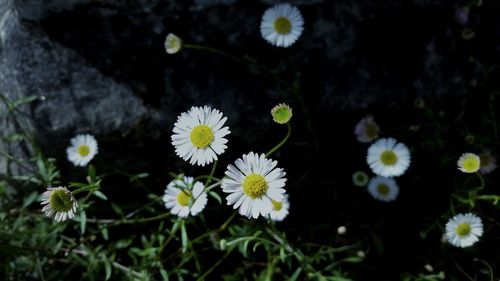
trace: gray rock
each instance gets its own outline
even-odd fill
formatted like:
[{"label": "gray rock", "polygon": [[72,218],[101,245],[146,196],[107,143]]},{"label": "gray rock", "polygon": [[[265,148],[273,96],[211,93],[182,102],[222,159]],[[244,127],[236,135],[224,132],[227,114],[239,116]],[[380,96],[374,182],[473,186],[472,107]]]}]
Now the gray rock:
[{"label": "gray rock", "polygon": [[52,13],[59,13],[68,10],[72,9],[75,5],[92,2],[89,0],[67,0],[63,1],[59,0],[2,0],[8,2],[11,9],[15,9],[19,18],[30,20],[39,20],[46,17]]},{"label": "gray rock", "polygon": [[[57,142],[62,136],[67,144],[67,138],[77,133],[87,132],[96,135],[129,131],[147,112],[146,108],[129,87],[116,82],[111,78],[104,75],[73,50],[51,40],[36,22],[27,21],[20,16],[30,14],[29,18],[37,18],[44,13],[36,15],[21,11],[32,10],[29,5],[16,7],[10,2],[3,1],[0,5],[0,93],[7,99],[14,101],[33,96],[38,98],[35,102],[17,108],[15,114],[6,110],[5,105],[0,105],[0,151],[18,159],[26,161],[33,152],[29,150],[22,150],[20,144],[13,145],[6,140],[22,130],[35,132],[37,138],[43,141],[49,139]],[[21,172],[15,162],[9,161],[4,157],[0,157],[0,174],[17,174]],[[26,143],[23,147],[29,147]]]}]

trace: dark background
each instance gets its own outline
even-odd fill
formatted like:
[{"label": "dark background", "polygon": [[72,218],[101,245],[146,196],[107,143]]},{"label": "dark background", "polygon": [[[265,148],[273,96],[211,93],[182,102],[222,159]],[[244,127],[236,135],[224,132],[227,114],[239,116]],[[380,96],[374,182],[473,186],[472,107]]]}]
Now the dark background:
[{"label": "dark background", "polygon": [[[304,32],[295,44],[286,49],[273,47],[260,37],[259,23],[263,12],[274,1],[201,1],[103,1],[9,1],[0,6],[0,12],[16,11],[8,19],[0,56],[3,60],[0,89],[16,97],[35,95],[40,97],[26,113],[49,156],[56,157],[68,180],[80,174],[65,159],[64,148],[75,133],[93,133],[99,141],[99,154],[94,162],[98,171],[121,170],[151,173],[147,183],[151,190],[160,195],[169,179],[168,172],[183,171],[190,175],[207,174],[210,168],[191,167],[176,156],[170,141],[171,131],[177,115],[195,105],[210,105],[221,110],[228,118],[231,133],[227,152],[221,156],[216,175],[222,175],[226,165],[249,151],[266,152],[285,136],[286,128],[273,123],[268,112],[276,103],[285,102],[294,108],[292,139],[273,157],[286,170],[291,204],[290,216],[278,227],[287,232],[292,241],[343,245],[360,241],[368,254],[365,262],[351,266],[357,280],[398,280],[401,272],[419,273],[427,263],[448,274],[463,277],[457,270],[457,264],[471,274],[477,272],[479,280],[486,280],[473,258],[480,258],[495,267],[500,264],[496,249],[500,246],[495,218],[498,212],[490,203],[483,203],[473,211],[482,215],[486,230],[484,239],[471,249],[455,249],[440,242],[449,213],[451,193],[478,182],[456,170],[456,159],[464,152],[497,151],[499,139],[493,124],[499,124],[494,114],[499,104],[493,93],[499,90],[497,66],[500,52],[500,1],[485,1],[481,6],[463,1],[310,1],[290,1],[300,9],[305,21]],[[395,137],[412,149],[412,163],[407,173],[397,179],[401,189],[398,200],[388,204],[375,201],[364,189],[352,186],[351,175],[358,170],[370,171],[365,162],[367,145],[358,143],[353,135],[354,125],[367,114],[373,114],[385,137]],[[175,55],[165,54],[163,41],[170,31],[189,43],[209,46],[266,66],[288,83],[300,86],[300,97],[294,95],[279,83],[225,57],[205,51],[186,49]],[[126,209],[133,210],[148,200],[142,190],[127,187],[126,179],[116,176],[107,178],[104,193]],[[215,224],[231,214],[229,208],[222,210],[213,200],[207,207],[219,217],[207,221]],[[493,194],[497,190],[498,173],[487,176],[487,186]],[[456,10],[470,4],[467,21],[457,19]],[[345,224],[348,230],[346,236],[338,237],[336,228]],[[414,101],[418,98],[425,100],[425,109],[415,108]],[[220,272],[231,272],[231,262],[220,267]],[[434,225],[424,240],[418,233]],[[475,35],[468,39],[461,35],[466,28]],[[376,249],[377,240],[382,241],[383,249]]]}]

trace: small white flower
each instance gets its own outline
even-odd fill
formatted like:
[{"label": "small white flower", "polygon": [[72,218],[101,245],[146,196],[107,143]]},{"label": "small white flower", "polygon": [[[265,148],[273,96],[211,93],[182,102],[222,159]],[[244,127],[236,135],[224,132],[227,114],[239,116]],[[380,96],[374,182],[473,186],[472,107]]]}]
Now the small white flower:
[{"label": "small white flower", "polygon": [[478,155],[471,153],[464,153],[459,159],[457,162],[458,168],[461,171],[465,173],[473,173],[477,172],[480,168],[480,158]]},{"label": "small white flower", "polygon": [[346,227],[342,225],[343,226],[339,226],[337,229],[337,233],[340,235],[344,235],[347,231],[347,228]]},{"label": "small white flower", "polygon": [[285,191],[284,187],[286,182],[285,173],[282,168],[276,168],[277,162],[266,158],[264,154],[260,155],[250,152],[235,161],[235,166],[230,164],[227,168],[226,175],[222,182],[222,190],[226,193],[231,193],[226,197],[227,205],[233,205],[234,210],[239,208],[239,213],[244,216],[249,217],[258,218],[259,214],[265,217],[270,214],[273,209],[273,205],[272,200],[279,202],[283,200]]},{"label": "small white flower", "polygon": [[219,110],[206,106],[202,107],[193,107],[187,112],[182,113],[178,118],[174,126],[172,138],[172,144],[175,146],[176,154],[191,164],[196,164],[202,166],[209,164],[218,159],[217,156],[223,153],[227,147],[227,139],[223,138],[230,133],[228,127],[223,127],[227,119]]},{"label": "small white flower", "polygon": [[165,49],[168,54],[174,54],[180,51],[182,47],[182,41],[179,37],[172,33],[169,33],[166,37],[164,44]]},{"label": "small white flower", "polygon": [[410,151],[403,143],[399,143],[393,138],[382,138],[373,143],[368,149],[367,162],[370,167],[375,174],[385,177],[389,177],[400,176],[406,171],[410,164],[411,160]]},{"label": "small white flower", "polygon": [[74,218],[75,213],[78,206],[78,204],[73,195],[71,191],[70,191],[65,187],[59,186],[61,187],[49,187],[42,195],[42,200],[41,204],[44,205],[42,211],[46,216],[54,219],[55,221],[60,222],[70,219]]},{"label": "small white flower", "polygon": [[377,176],[371,179],[368,185],[368,192],[376,199],[387,202],[394,201],[397,197],[399,193],[399,187],[396,182],[393,178],[389,178]]},{"label": "small white flower", "polygon": [[481,219],[477,216],[471,213],[464,214],[459,214],[455,216],[448,221],[446,225],[446,234],[449,243],[457,247],[467,247],[472,245],[479,240],[483,233],[483,225]]},{"label": "small white flower", "polygon": [[288,215],[289,211],[289,206],[290,206],[287,194],[284,194],[283,199],[280,201],[276,201],[271,199],[273,207],[272,211],[270,213],[270,219],[274,221],[282,221]]},{"label": "small white flower", "polygon": [[374,120],[373,116],[369,115],[362,119],[356,124],[354,132],[358,141],[362,143],[369,143],[378,138],[380,132],[380,128]]},{"label": "small white flower", "polygon": [[193,177],[184,177],[181,179],[176,179],[171,181],[167,186],[163,198],[166,208],[171,210],[171,213],[184,218],[190,214],[194,217],[201,212],[205,207],[207,202],[207,194],[204,190],[204,185],[200,182],[192,182],[194,181]]},{"label": "small white flower", "polygon": [[433,272],[434,270],[434,268],[429,264],[427,264],[423,267],[429,272]]},{"label": "small white flower", "polygon": [[479,172],[482,174],[486,174],[490,173],[494,170],[495,170],[497,166],[496,164],[496,160],[495,156],[492,155],[491,152],[487,151],[479,155],[480,159],[480,167]]},{"label": "small white flower", "polygon": [[80,166],[84,167],[91,161],[98,151],[98,147],[96,139],[92,135],[88,134],[84,134],[82,135],[78,135],[70,140],[71,146],[66,149],[67,155],[68,160],[72,162],[76,166]]},{"label": "small white flower", "polygon": [[262,37],[270,43],[278,47],[289,47],[296,41],[301,34],[303,30],[304,21],[300,12],[297,8],[287,3],[282,3],[267,9],[263,15],[260,27]]}]

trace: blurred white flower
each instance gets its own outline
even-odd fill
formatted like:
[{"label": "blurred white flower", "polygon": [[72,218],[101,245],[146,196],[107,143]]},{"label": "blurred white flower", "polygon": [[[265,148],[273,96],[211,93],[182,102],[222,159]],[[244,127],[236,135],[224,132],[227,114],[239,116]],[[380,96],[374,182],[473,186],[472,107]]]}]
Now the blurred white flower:
[{"label": "blurred white flower", "polygon": [[71,139],[71,146],[66,149],[67,155],[68,160],[72,162],[76,166],[85,166],[91,161],[98,151],[98,147],[96,139],[92,135],[88,134],[84,134],[82,135],[78,135]]},{"label": "blurred white flower", "polygon": [[278,4],[266,10],[263,15],[260,27],[262,37],[274,46],[281,47],[290,47],[299,37],[303,30],[304,21],[300,12],[297,8],[287,3],[281,3],[283,4]]},{"label": "blurred white flower", "polygon": [[389,177],[400,176],[406,171],[410,164],[411,160],[410,151],[403,143],[399,143],[393,138],[382,138],[373,143],[368,149],[367,162],[370,167],[375,174],[385,177]]}]

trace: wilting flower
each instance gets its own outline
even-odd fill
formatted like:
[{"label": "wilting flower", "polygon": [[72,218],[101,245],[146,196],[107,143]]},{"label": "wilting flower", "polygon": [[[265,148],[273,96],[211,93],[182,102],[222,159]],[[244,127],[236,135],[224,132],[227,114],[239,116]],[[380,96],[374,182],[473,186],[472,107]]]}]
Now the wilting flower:
[{"label": "wilting flower", "polygon": [[70,219],[74,218],[75,213],[78,206],[78,204],[73,195],[72,192],[65,187],[59,186],[61,187],[49,187],[42,195],[42,200],[41,204],[44,205],[42,210],[45,214],[47,216],[54,219],[55,221],[60,222]]},{"label": "wilting flower", "polygon": [[373,116],[369,115],[362,119],[356,124],[354,132],[358,141],[362,143],[368,143],[378,138],[380,131],[380,129],[376,122],[374,121]]},{"label": "wilting flower", "polygon": [[482,174],[487,174],[491,172],[496,169],[497,165],[496,164],[496,160],[495,156],[492,155],[491,152],[487,151],[479,155],[480,161],[480,167],[479,172]]}]

